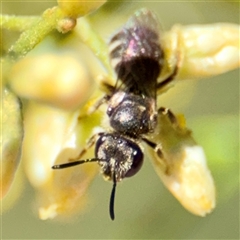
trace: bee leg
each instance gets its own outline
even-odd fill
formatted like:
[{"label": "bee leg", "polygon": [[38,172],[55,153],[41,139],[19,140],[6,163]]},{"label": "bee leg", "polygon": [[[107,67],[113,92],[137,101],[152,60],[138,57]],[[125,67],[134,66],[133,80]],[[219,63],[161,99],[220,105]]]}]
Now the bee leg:
[{"label": "bee leg", "polygon": [[143,141],[155,151],[159,158],[163,159],[164,157],[164,156],[161,149],[162,149],[161,146],[161,144],[157,144],[151,141],[146,138],[142,138]]},{"label": "bee leg", "polygon": [[154,150],[158,158],[158,163],[162,164],[161,165],[161,168],[164,169],[165,174],[168,175],[169,173],[169,165],[168,167],[167,162],[162,151],[162,147],[161,144],[157,144],[145,138],[142,138],[143,141]]},{"label": "bee leg", "polygon": [[116,86],[114,86],[107,82],[103,80],[102,80],[100,84],[100,86],[101,90],[105,92],[107,95],[111,95],[114,91],[116,88]]},{"label": "bee leg", "polygon": [[90,137],[92,138],[88,139],[86,146],[84,147],[76,158],[69,159],[70,162],[75,161],[81,159],[84,154],[96,143],[98,137],[102,134],[104,133],[101,132],[99,133],[97,133]]},{"label": "bee leg", "polygon": [[107,95],[105,95],[96,102],[95,103],[95,104],[88,109],[87,114],[87,115],[91,115],[92,114],[96,111],[97,111],[99,107],[103,104],[108,102],[109,98],[109,96]]},{"label": "bee leg", "polygon": [[180,66],[176,65],[173,71],[170,75],[171,76],[169,76],[164,80],[158,83],[157,84],[157,88],[156,86],[157,91],[158,91],[167,86],[170,82],[174,80],[178,72],[179,67]]},{"label": "bee leg", "polygon": [[174,125],[178,125],[178,122],[176,117],[173,113],[169,108],[160,107],[158,110],[158,114],[166,115],[169,119],[172,124]]},{"label": "bee leg", "polygon": [[82,115],[81,115],[77,118],[80,120],[87,116],[91,115],[92,114],[96,111],[97,111],[99,107],[103,104],[107,103],[111,97],[112,94],[110,94],[114,91],[115,87],[108,83],[104,81],[101,82],[101,87],[106,94],[95,102],[93,105],[94,106],[89,107],[89,108],[86,114]]}]

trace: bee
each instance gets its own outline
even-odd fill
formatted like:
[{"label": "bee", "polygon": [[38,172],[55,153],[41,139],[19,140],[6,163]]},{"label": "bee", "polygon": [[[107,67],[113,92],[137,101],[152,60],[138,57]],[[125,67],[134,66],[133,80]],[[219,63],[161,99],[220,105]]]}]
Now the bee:
[{"label": "bee", "polygon": [[[111,131],[97,133],[91,137],[86,146],[75,160],[66,163],[52,166],[53,169],[61,169],[89,162],[97,162],[105,179],[112,181],[113,185],[110,199],[109,210],[111,219],[114,220],[115,216],[114,211],[114,202],[117,183],[121,181],[125,178],[134,176],[141,168],[143,163],[144,155],[142,144],[143,142],[151,148],[159,159],[164,159],[164,154],[162,150],[162,144],[151,140],[151,134],[160,135],[160,130],[156,133],[156,129],[160,129],[159,125],[161,116],[166,116],[168,120],[173,126],[178,124],[178,120],[175,116],[169,109],[157,106],[157,92],[161,89],[165,87],[176,77],[178,69],[176,64],[172,73],[160,82],[157,82],[163,68],[164,60],[164,52],[160,43],[159,24],[155,15],[150,11],[146,9],[141,9],[132,16],[120,31],[115,34],[111,39],[109,45],[110,59],[117,76],[116,84],[113,86],[107,83],[104,84],[109,91],[96,105],[96,110],[103,102],[107,103],[107,114]],[[95,158],[80,160],[85,152],[95,144]]]}]

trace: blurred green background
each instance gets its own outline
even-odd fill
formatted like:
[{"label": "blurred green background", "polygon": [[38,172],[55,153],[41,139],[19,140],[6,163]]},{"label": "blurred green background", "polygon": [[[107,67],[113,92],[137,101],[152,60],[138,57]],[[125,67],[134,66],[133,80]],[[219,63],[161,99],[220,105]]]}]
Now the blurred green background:
[{"label": "blurred green background", "polygon": [[[134,177],[126,180],[118,185],[115,206],[116,221],[112,222],[109,217],[108,206],[112,184],[104,182],[100,174],[95,179],[89,190],[90,201],[84,213],[78,216],[69,222],[43,221],[39,220],[34,206],[35,194],[34,189],[24,179],[24,190],[20,198],[13,207],[2,215],[2,239],[239,239],[239,89],[239,69],[222,75],[198,81],[187,80],[180,82],[172,89],[159,98],[159,105],[171,108],[176,113],[184,113],[187,120],[187,126],[192,129],[196,141],[204,147],[208,160],[208,164],[215,181],[217,192],[217,205],[213,213],[204,218],[195,216],[186,211],[164,187],[147,158],[141,171]],[[91,17],[96,30],[108,41],[112,33],[127,20],[135,10],[144,7],[154,10],[161,22],[163,29],[167,30],[177,23],[184,25],[193,24],[203,24],[223,22],[234,23],[239,23],[239,3],[226,1],[222,2],[215,1],[209,2],[163,2],[159,1],[149,2],[140,1],[136,2],[114,2],[110,1]],[[3,14],[34,15],[41,14],[46,8],[54,6],[57,2],[28,1],[2,2]],[[3,39],[3,43],[7,41]]]}]

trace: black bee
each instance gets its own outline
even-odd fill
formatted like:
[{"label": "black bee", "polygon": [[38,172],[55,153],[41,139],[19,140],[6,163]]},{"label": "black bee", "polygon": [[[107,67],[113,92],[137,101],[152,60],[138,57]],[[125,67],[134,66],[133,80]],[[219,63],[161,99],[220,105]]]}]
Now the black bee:
[{"label": "black bee", "polygon": [[98,105],[99,107],[105,100],[108,104],[107,113],[112,130],[109,132],[102,132],[95,135],[90,139],[87,146],[80,154],[78,159],[87,151],[87,149],[95,144],[95,158],[75,161],[53,166],[52,169],[60,169],[88,162],[92,162],[96,161],[100,165],[103,175],[109,180],[113,180],[113,186],[110,201],[110,216],[113,221],[114,218],[114,203],[116,184],[126,177],[130,177],[136,174],[140,169],[143,163],[144,154],[140,145],[142,141],[154,149],[159,157],[163,157],[160,145],[152,142],[148,139],[148,135],[154,132],[157,125],[157,118],[159,114],[167,114],[172,122],[176,121],[175,117],[168,109],[162,108],[157,108],[156,94],[159,89],[167,85],[175,76],[177,72],[177,66],[168,78],[160,82],[157,81],[163,67],[164,53],[160,43],[158,22],[154,14],[150,10],[143,9],[135,13],[135,14],[118,33],[113,36],[109,45],[111,62],[117,75],[117,81],[115,86],[105,85],[110,91]]}]

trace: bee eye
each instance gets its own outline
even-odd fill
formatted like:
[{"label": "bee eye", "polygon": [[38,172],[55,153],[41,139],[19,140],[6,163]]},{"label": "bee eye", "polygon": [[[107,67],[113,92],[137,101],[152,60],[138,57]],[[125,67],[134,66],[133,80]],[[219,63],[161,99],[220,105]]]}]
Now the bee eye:
[{"label": "bee eye", "polygon": [[130,177],[136,174],[140,169],[143,163],[143,158],[144,156],[142,151],[139,146],[135,145],[136,146],[131,146],[131,147],[133,150],[132,159],[132,163],[131,167],[126,174],[125,177]]}]

